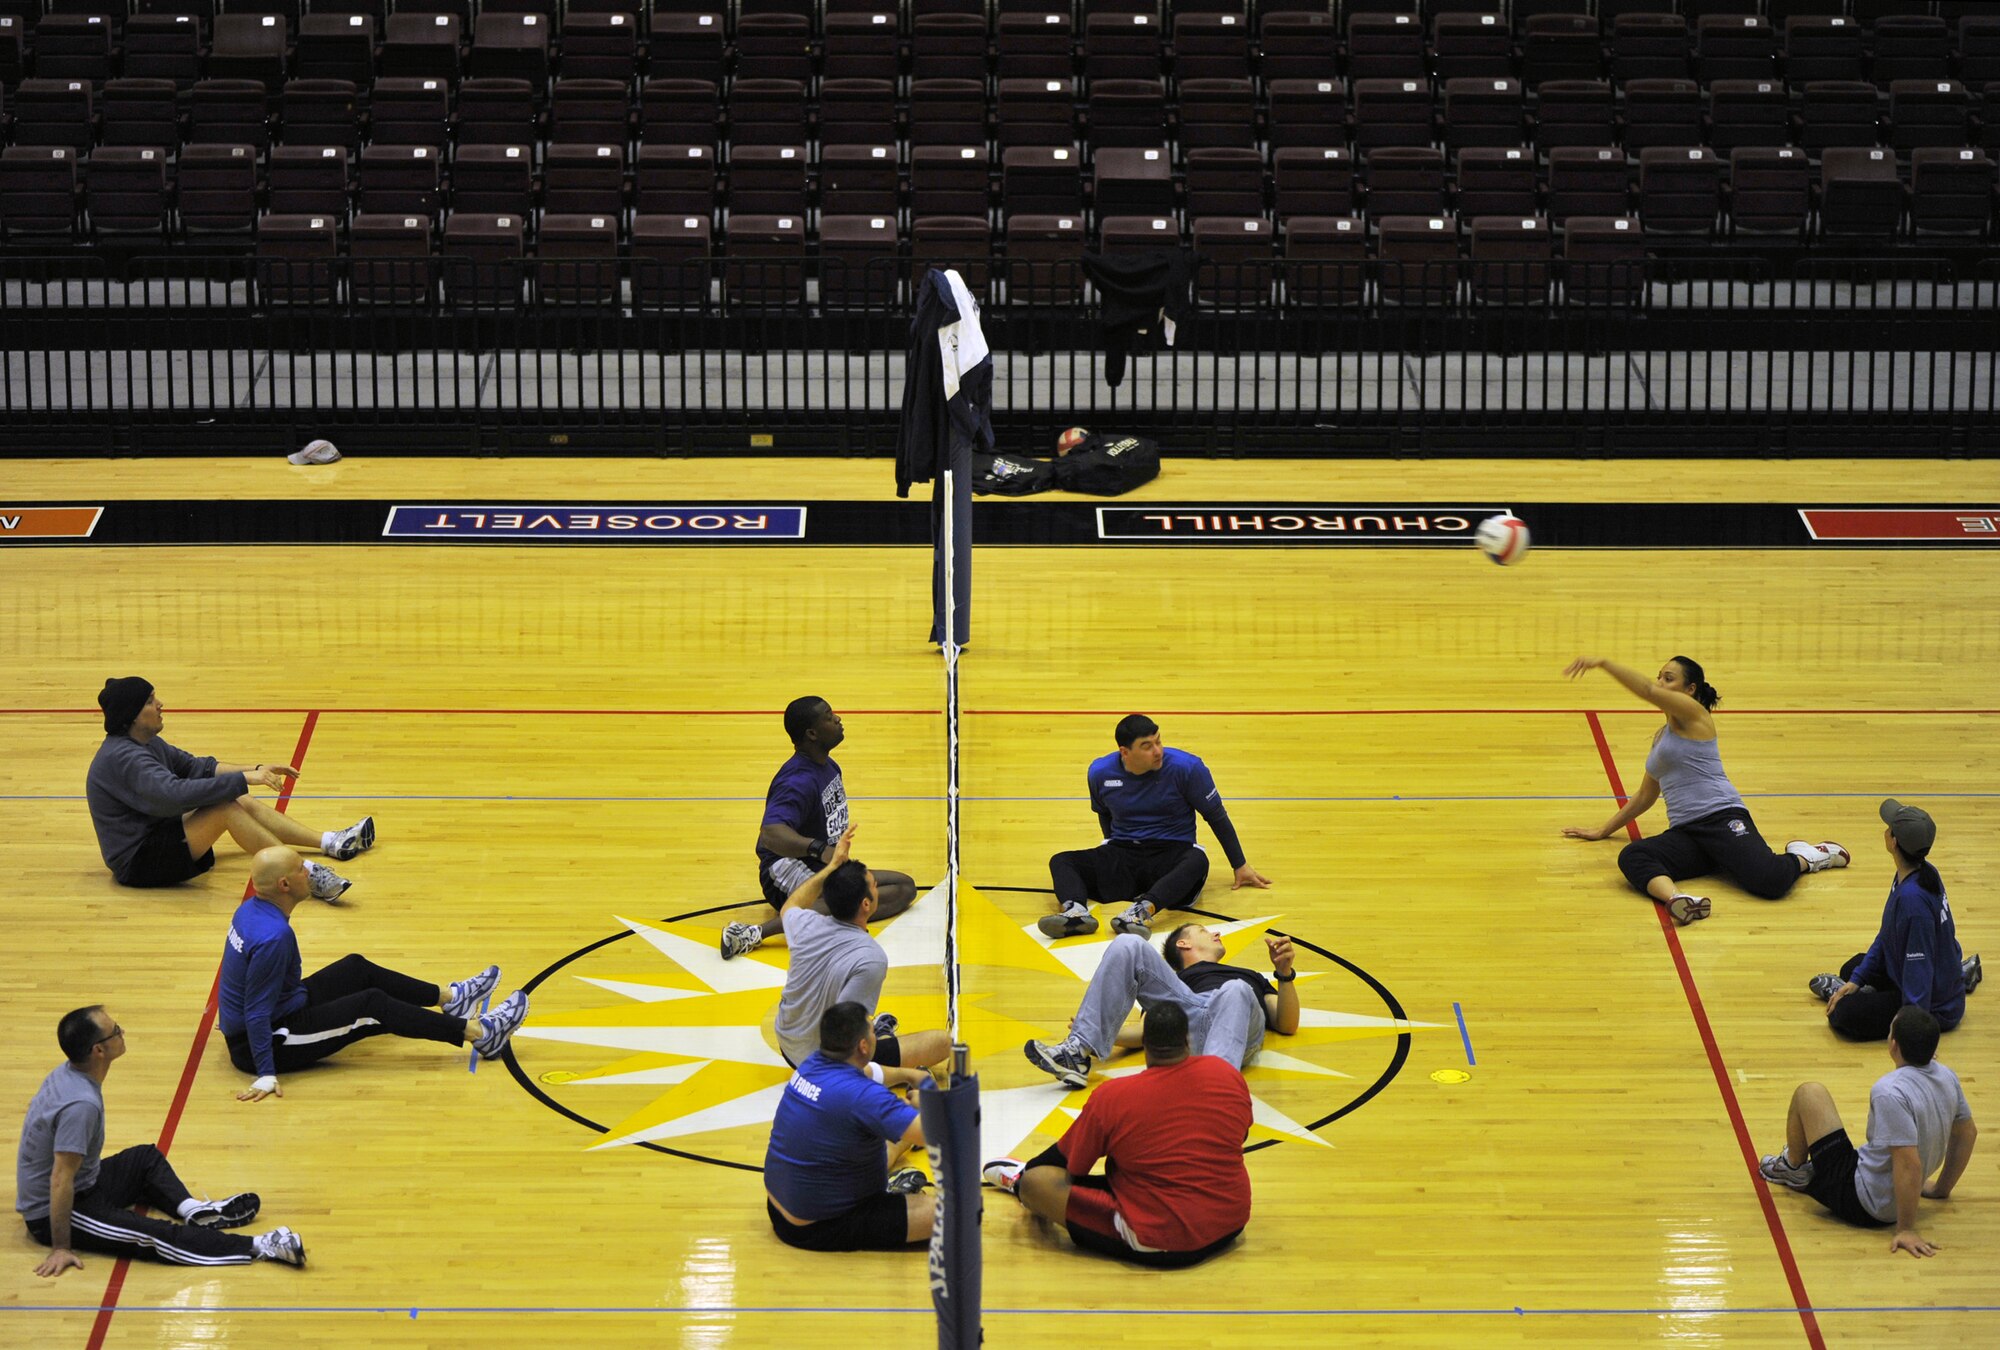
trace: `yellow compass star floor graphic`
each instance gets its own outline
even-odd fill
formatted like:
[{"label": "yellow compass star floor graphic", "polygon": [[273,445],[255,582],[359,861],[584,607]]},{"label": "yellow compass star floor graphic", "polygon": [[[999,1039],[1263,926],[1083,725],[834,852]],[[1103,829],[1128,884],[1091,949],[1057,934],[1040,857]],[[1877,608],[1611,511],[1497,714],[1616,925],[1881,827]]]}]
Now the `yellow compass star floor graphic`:
[{"label": "yellow compass star floor graphic", "polygon": [[[640,1145],[726,1166],[760,1166],[776,1101],[790,1072],[770,1030],[786,977],[787,948],[778,941],[726,962],[717,950],[718,911],[708,910],[659,921],[609,914],[606,925],[623,927],[556,963],[533,983],[536,1012],[514,1037],[515,1076],[546,1104],[603,1134],[586,1145],[596,1150]],[[1110,943],[1110,935],[1050,941],[1029,914],[1009,913],[972,885],[958,887],[962,1033],[981,1075],[982,1156],[1025,1156],[1057,1138],[1080,1111],[1091,1089],[1068,1091],[1029,1064],[1020,1051],[1027,1039],[1058,1039]],[[1278,927],[1282,914],[1232,920],[1190,909],[1223,936],[1226,963],[1265,968],[1264,934],[1282,930],[1298,945],[1302,1012],[1296,1035],[1272,1035],[1244,1073],[1254,1100],[1249,1147],[1281,1142],[1331,1148],[1320,1130],[1385,1087],[1406,1059],[1410,1035],[1445,1025],[1411,1021],[1379,980],[1303,935]],[[942,971],[947,905],[940,886],[875,931],[891,966],[879,1010],[896,1014],[904,1032],[940,1027],[946,1018]],[[1097,1064],[1092,1083],[1142,1070],[1144,1056],[1130,1051]],[[1172,927],[1165,914],[1154,921],[1160,934]]]}]

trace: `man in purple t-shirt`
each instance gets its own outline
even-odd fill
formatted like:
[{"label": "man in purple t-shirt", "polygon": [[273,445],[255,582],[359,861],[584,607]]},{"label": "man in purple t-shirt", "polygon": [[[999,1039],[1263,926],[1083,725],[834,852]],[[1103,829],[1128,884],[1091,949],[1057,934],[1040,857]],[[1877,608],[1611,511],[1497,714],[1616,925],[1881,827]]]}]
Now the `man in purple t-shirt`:
[{"label": "man in purple t-shirt", "polygon": [[[830,754],[844,739],[843,722],[823,698],[808,696],[793,700],[784,711],[784,725],[795,753],[780,766],[767,791],[766,807],[756,845],[761,891],[772,909],[757,923],[732,922],[723,929],[719,947],[725,960],[754,949],[766,939],[782,935],[784,901],[825,865],[849,823],[848,800],[839,766]],[[887,919],[904,912],[916,897],[914,879],[901,872],[871,869],[879,896],[876,918]],[[814,906],[825,914],[823,903]]]}]

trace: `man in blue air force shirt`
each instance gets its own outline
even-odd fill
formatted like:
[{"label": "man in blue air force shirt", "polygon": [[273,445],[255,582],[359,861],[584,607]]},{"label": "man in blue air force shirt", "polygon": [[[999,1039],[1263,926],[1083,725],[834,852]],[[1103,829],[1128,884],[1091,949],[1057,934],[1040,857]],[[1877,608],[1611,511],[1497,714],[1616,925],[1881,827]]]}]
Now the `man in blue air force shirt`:
[{"label": "man in blue air force shirt", "polygon": [[1207,856],[1196,843],[1195,816],[1198,812],[1208,823],[1234,870],[1233,888],[1267,888],[1271,882],[1249,863],[1207,767],[1197,755],[1163,746],[1158,725],[1143,713],[1124,717],[1114,729],[1118,750],[1092,762],[1086,774],[1090,801],[1102,827],[1104,842],[1095,848],[1058,853],[1049,860],[1058,909],[1037,922],[1042,933],[1053,938],[1093,934],[1099,926],[1088,902],[1131,902],[1111,923],[1115,933],[1150,936],[1150,920],[1157,911],[1180,907],[1200,892],[1208,872]]},{"label": "man in blue air force shirt", "polygon": [[901,1188],[921,1181],[922,1173],[906,1168],[892,1183],[889,1165],[907,1150],[926,1146],[918,1111],[884,1086],[870,1061],[875,1044],[866,1007],[851,1001],[834,1004],[820,1019],[819,1049],[800,1064],[782,1092],[772,1128],[764,1169],[768,1217],[777,1236],[789,1246],[818,1251],[896,1250],[929,1240],[935,1215],[934,1198]]}]

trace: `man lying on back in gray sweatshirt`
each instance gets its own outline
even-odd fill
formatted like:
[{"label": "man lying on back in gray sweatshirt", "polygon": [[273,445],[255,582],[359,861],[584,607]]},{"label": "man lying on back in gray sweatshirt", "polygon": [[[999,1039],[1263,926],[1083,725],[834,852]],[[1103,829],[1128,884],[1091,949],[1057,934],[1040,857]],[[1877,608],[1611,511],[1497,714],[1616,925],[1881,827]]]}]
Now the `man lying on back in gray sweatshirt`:
[{"label": "man lying on back in gray sweatshirt", "polygon": [[[86,795],[103,859],[119,884],[143,888],[173,886],[206,872],[214,865],[213,845],[225,832],[249,855],[280,842],[296,849],[315,848],[337,861],[351,858],[373,846],[376,830],[371,816],[342,831],[316,831],[248,794],[251,782],[280,790],[299,770],[288,764],[240,766],[190,754],[160,739],[164,710],[151,684],[138,676],[108,679],[98,698],[107,734],[87,774]],[[314,897],[331,902],[352,884],[324,864],[308,862]]]}]

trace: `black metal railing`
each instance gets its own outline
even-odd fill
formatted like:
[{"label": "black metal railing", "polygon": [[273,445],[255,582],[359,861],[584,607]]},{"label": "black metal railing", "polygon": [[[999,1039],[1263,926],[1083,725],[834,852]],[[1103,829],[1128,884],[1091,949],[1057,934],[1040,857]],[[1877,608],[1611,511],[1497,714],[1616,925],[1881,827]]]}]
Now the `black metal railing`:
[{"label": "black metal railing", "polygon": [[[1505,449],[1608,451],[1654,443],[1693,451],[1982,450],[2000,422],[2000,268],[1992,261],[1807,259],[1783,270],[1763,259],[1654,260],[1279,258],[1202,261],[1173,345],[1107,329],[1099,301],[1073,257],[964,259],[995,362],[995,422],[1012,436],[1088,421],[1159,433],[1178,449],[1287,451]],[[731,256],[727,258],[267,257],[0,260],[0,450],[27,451],[228,448],[340,431],[384,450],[689,450],[748,447],[746,436],[768,437],[773,450],[881,453],[894,442],[914,285],[937,259]]]}]

